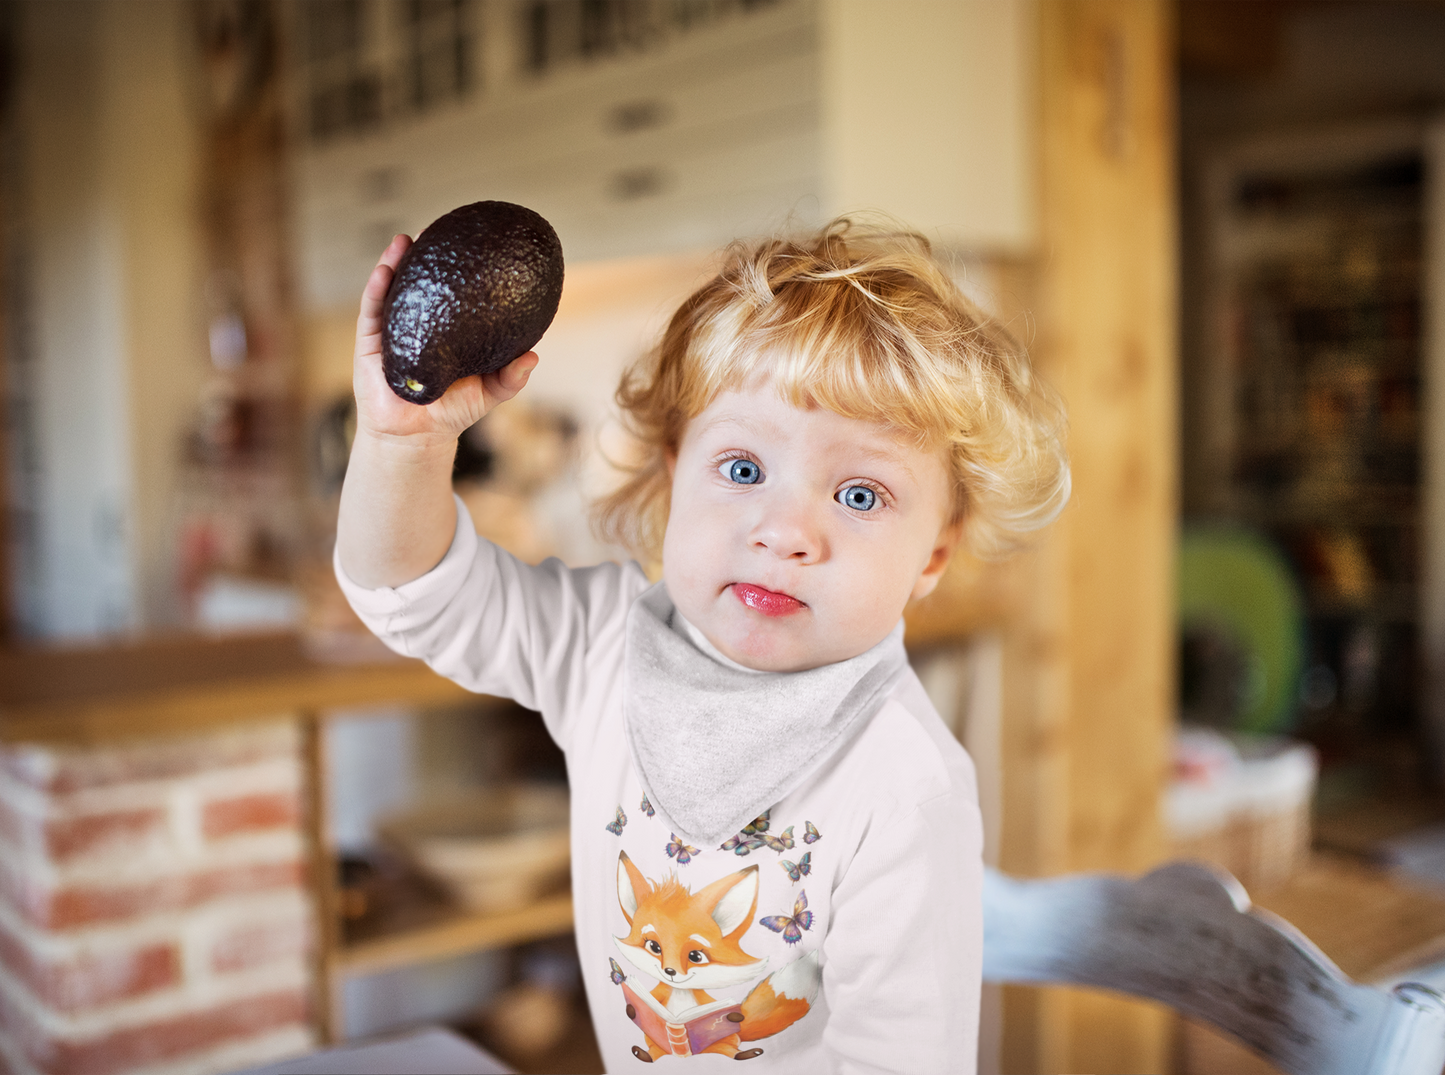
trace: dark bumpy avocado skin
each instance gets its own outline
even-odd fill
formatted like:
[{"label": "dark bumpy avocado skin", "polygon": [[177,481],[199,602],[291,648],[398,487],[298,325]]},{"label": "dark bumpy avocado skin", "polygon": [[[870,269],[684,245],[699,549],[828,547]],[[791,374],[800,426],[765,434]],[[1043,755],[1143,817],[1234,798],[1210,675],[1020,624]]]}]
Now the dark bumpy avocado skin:
[{"label": "dark bumpy avocado skin", "polygon": [[508,202],[484,201],[460,207],[434,221],[415,241],[398,265],[383,305],[383,368],[390,387],[401,398],[417,404],[431,404],[458,378],[496,371],[533,347],[550,324],[559,304],[564,276],[561,244],[549,223],[534,211]]}]

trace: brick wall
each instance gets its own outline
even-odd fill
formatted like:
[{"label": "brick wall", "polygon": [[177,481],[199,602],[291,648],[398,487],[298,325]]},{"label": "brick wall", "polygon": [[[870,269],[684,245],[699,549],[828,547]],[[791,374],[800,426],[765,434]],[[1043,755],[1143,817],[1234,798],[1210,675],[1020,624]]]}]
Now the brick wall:
[{"label": "brick wall", "polygon": [[306,886],[300,735],[294,723],[277,721],[200,736],[84,748],[0,747],[0,1075],[201,1075],[260,1063],[308,1048],[313,922]]}]

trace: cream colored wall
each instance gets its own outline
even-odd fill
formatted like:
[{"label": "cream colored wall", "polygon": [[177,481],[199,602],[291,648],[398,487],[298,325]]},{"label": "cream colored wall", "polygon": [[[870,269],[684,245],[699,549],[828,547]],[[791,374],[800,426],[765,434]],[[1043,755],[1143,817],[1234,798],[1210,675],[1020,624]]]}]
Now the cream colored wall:
[{"label": "cream colored wall", "polygon": [[1035,0],[823,0],[820,9],[824,208],[829,214],[877,206],[957,247],[978,252],[1026,253],[1036,240],[1036,162],[1035,82],[1037,9]]},{"label": "cream colored wall", "polygon": [[29,61],[16,105],[24,156],[19,198],[23,361],[26,377],[16,388],[27,399],[28,443],[19,451],[34,460],[26,495],[35,514],[18,580],[23,630],[34,635],[76,637],[132,624],[134,591],[129,538],[129,430],[122,344],[115,327],[121,321],[116,221],[104,198],[99,140],[98,28],[95,10],[86,5],[31,3],[21,13],[22,48]]},{"label": "cream colored wall", "polygon": [[31,428],[25,450],[34,453],[30,498],[35,513],[18,594],[25,634],[50,638],[86,637],[165,622],[171,567],[168,522],[181,431],[192,415],[205,365],[204,342],[197,315],[195,136],[187,106],[183,48],[189,13],[180,0],[135,4],[112,0],[89,4],[26,3],[20,15],[24,69],[17,106],[23,156],[18,209],[24,280],[20,294]]},{"label": "cream colored wall", "polygon": [[193,14],[184,0],[151,0],[143,5],[114,0],[104,5],[102,152],[117,201],[131,432],[133,562],[141,623],[151,627],[174,620],[176,502],[181,445],[188,422],[192,422],[209,365],[204,323],[203,264],[198,225],[199,133],[194,99],[188,99],[188,35]]}]

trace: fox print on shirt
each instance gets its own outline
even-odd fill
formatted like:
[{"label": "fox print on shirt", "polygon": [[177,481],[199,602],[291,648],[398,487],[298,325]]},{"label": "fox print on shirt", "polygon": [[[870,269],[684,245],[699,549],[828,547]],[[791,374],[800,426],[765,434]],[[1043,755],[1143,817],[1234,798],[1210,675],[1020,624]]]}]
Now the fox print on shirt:
[{"label": "fox print on shirt", "polygon": [[[663,875],[649,878],[624,850],[616,859],[616,892],[627,933],[613,938],[620,959],[609,957],[609,977],[621,990],[625,1014],[642,1032],[642,1041],[630,1050],[640,1061],[651,1062],[661,1056],[715,1053],[743,1061],[763,1054],[763,1048],[743,1046],[781,1033],[809,1013],[817,994],[822,975],[816,950],[789,957],[813,921],[805,890],[794,890],[780,914],[759,916],[760,870],[774,868],[767,860],[735,869],[736,857],[764,848],[782,852],[793,841],[769,834],[770,816],[765,812],[735,837],[708,856],[714,877],[719,865],[731,871],[711,881],[692,864],[702,854],[673,831],[664,846]],[[760,955],[744,941],[754,922],[785,942],[774,956]],[[778,860],[787,884],[811,873],[811,852],[799,862]],[[750,986],[739,999],[717,998],[714,990],[737,995]],[[780,959],[785,965],[768,973]]]}]

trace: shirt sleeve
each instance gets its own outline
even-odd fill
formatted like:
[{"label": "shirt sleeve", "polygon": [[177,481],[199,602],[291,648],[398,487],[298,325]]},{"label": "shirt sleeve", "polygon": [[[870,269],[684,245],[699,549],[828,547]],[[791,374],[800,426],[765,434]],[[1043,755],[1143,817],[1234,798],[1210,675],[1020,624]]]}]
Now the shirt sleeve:
[{"label": "shirt sleeve", "polygon": [[887,1073],[970,1075],[976,1071],[982,959],[982,826],[977,804],[964,794],[948,793],[926,801],[899,820],[868,833],[832,897],[832,917],[824,947],[823,983],[830,1010],[823,1042],[832,1071],[844,1075]]},{"label": "shirt sleeve", "polygon": [[422,659],[435,670],[470,690],[509,698],[541,712],[554,739],[566,749],[571,719],[586,692],[589,652],[599,637],[620,637],[630,601],[648,585],[636,564],[608,563],[572,570],[554,558],[532,567],[477,535],[464,503],[456,497],[457,523],[452,543],[443,559],[427,573],[400,586],[368,589],[349,579],[335,556],[334,569],[344,594],[365,625],[395,652]]}]

